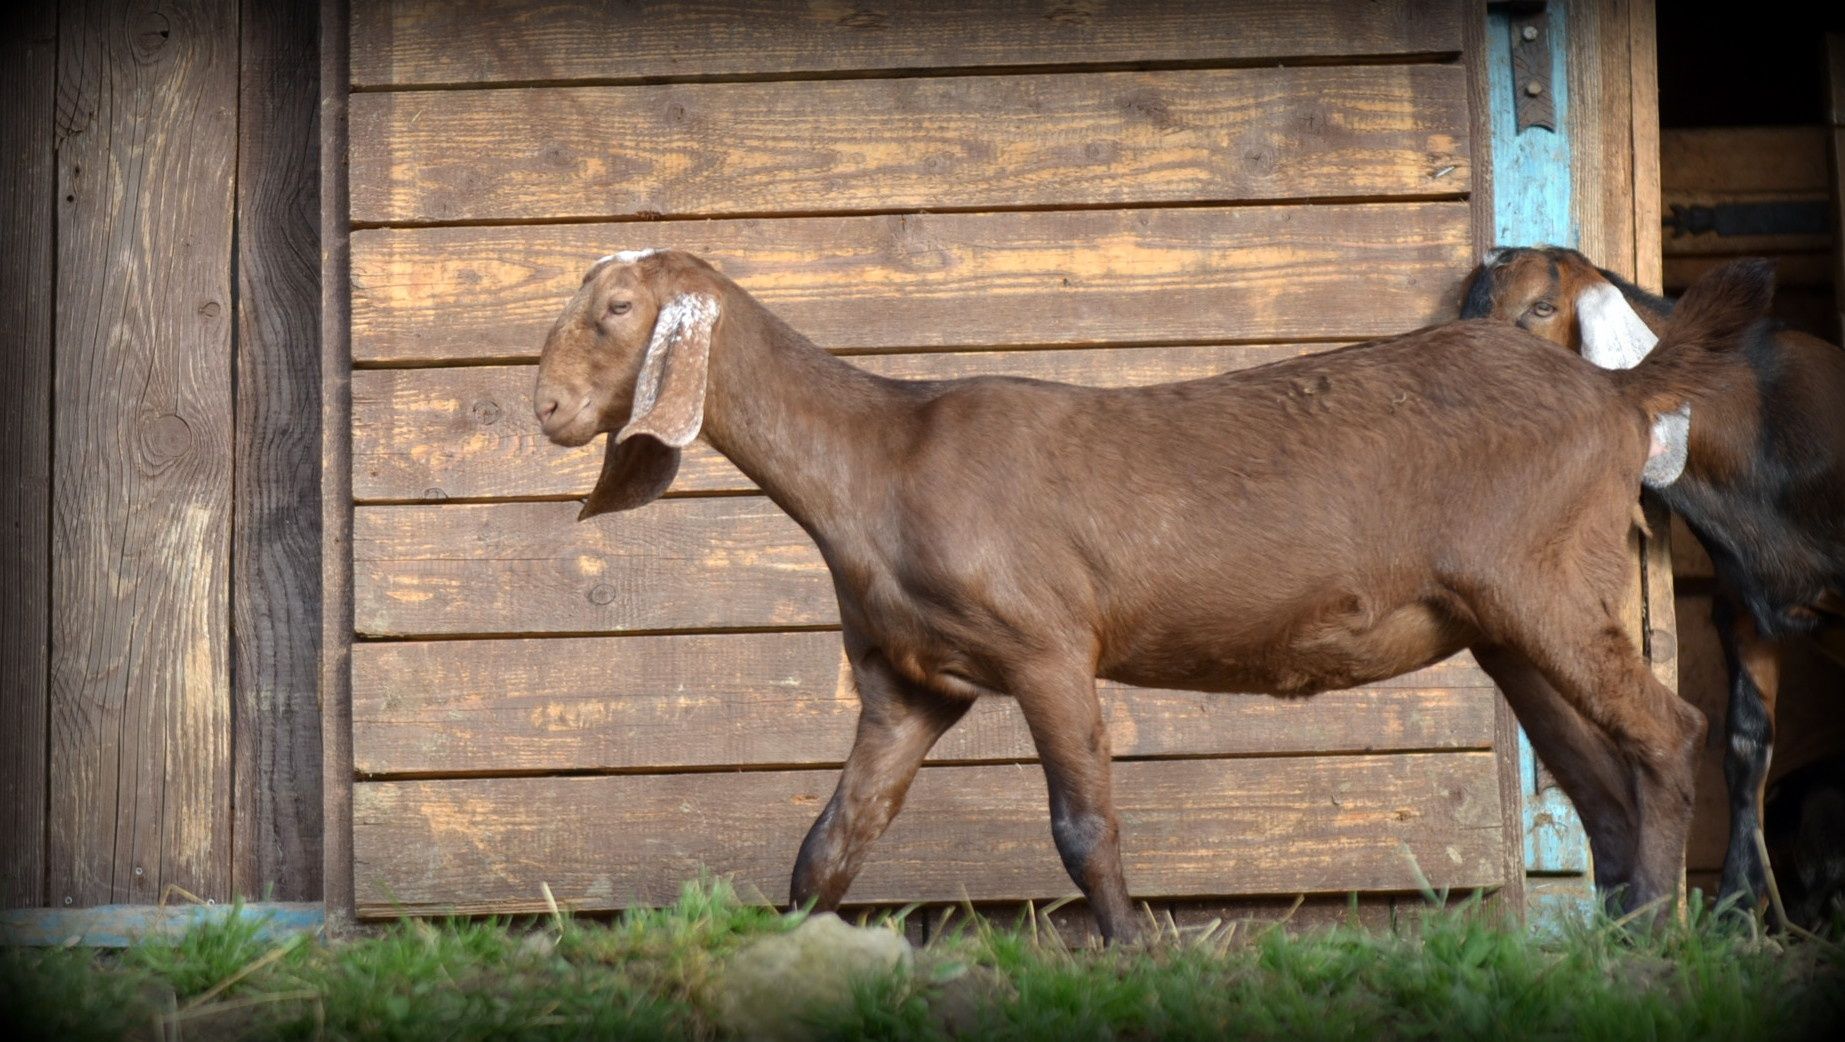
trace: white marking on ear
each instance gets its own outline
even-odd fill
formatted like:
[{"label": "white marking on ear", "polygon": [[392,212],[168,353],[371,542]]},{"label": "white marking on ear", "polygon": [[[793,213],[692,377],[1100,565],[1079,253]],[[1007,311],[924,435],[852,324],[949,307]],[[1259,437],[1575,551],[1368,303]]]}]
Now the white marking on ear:
[{"label": "white marking on ear", "polygon": [[[1629,369],[1639,364],[1658,343],[1658,338],[1638,315],[1618,288],[1606,282],[1599,282],[1577,295],[1576,312],[1582,339],[1582,356],[1603,369]],[[1641,475],[1643,486],[1662,489],[1678,479],[1686,466],[1691,409],[1688,402],[1676,411],[1655,416],[1650,433],[1649,453]]]},{"label": "white marking on ear", "polygon": [[1677,410],[1656,417],[1651,429],[1649,454],[1641,475],[1643,486],[1656,489],[1669,486],[1681,476],[1685,468],[1688,454],[1688,439],[1691,414],[1690,404],[1686,403]]},{"label": "white marking on ear", "polygon": [[1491,267],[1497,265],[1510,252],[1510,248],[1495,246],[1487,249],[1482,256],[1481,264],[1486,267]]},{"label": "white marking on ear", "polygon": [[1589,361],[1604,369],[1626,369],[1636,366],[1657,344],[1658,338],[1637,314],[1618,288],[1606,282],[1598,282],[1579,294],[1576,301],[1576,312],[1582,339],[1582,354]]},{"label": "white marking on ear", "polygon": [[654,247],[643,249],[619,251],[600,257],[595,263],[599,265],[613,261],[626,264],[633,263],[659,252],[659,248]]},{"label": "white marking on ear", "polygon": [[[630,421],[616,436],[616,441],[625,440],[639,422],[648,417],[657,403],[664,382],[668,357],[674,344],[682,337],[698,337],[708,343],[712,328],[718,316],[718,303],[715,297],[702,293],[684,293],[674,297],[660,309],[637,379]],[[683,447],[695,439],[702,425],[702,388],[699,399],[690,405],[693,410],[689,430],[661,440],[674,447]]]}]

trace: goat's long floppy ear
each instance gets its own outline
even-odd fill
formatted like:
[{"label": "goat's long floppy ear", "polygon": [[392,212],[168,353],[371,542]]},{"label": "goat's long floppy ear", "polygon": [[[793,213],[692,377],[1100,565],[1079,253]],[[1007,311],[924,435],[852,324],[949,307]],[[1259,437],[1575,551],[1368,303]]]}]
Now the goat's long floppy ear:
[{"label": "goat's long floppy ear", "polygon": [[579,515],[579,520],[643,505],[664,494],[677,472],[682,449],[696,438],[702,427],[712,333],[719,315],[718,300],[710,294],[690,293],[675,296],[661,309],[636,382],[632,415],[625,427],[609,437],[602,471]]},{"label": "goat's long floppy ear", "polygon": [[1607,282],[1597,281],[1577,295],[1575,307],[1582,343],[1582,356],[1597,366],[1607,369],[1626,369],[1636,366],[1657,344],[1659,338],[1645,323],[1617,287]]}]

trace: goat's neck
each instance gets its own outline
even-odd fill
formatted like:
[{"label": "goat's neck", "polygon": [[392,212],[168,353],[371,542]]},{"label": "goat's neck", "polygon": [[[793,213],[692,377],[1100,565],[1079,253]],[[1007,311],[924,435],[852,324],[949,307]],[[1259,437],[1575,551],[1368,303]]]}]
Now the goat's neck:
[{"label": "goat's neck", "polygon": [[907,424],[908,400],[896,382],[869,374],[833,357],[778,319],[745,293],[733,287],[726,296],[720,341],[713,344],[704,436],[781,507],[817,537],[863,516],[878,490],[886,486],[893,473],[890,438]]}]

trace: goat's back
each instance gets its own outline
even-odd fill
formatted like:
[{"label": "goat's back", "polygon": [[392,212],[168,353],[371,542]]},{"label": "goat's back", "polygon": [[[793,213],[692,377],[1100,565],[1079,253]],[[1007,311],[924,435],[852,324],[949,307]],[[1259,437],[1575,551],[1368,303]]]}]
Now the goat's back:
[{"label": "goat's back", "polygon": [[[1619,569],[1647,443],[1643,416],[1618,396],[1605,373],[1511,326],[1472,321],[1201,380],[1129,389],[1089,389],[1024,380],[981,379],[937,385],[922,416],[903,490],[898,554],[923,590],[985,591],[982,626],[1069,606],[1072,614],[1105,619],[1104,661],[1158,661],[1158,669],[1117,673],[1138,683],[1200,683],[1181,674],[1188,659],[1209,673],[1234,656],[1258,673],[1222,681],[1236,689],[1311,688],[1406,670],[1461,646],[1474,619],[1467,592],[1508,562],[1556,558],[1559,567],[1595,571],[1600,582]],[[1293,662],[1300,634],[1335,616],[1387,622],[1394,612],[1408,635],[1401,646],[1360,654],[1326,676],[1279,677],[1261,668],[1264,648]]]}]

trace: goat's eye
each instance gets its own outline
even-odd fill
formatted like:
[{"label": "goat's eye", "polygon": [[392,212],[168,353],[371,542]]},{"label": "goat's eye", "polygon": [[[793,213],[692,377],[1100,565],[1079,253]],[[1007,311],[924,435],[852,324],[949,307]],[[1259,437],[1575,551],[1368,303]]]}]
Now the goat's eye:
[{"label": "goat's eye", "polygon": [[1546,301],[1538,301],[1532,305],[1531,310],[1537,316],[1546,318],[1552,316],[1555,312],[1555,306]]},{"label": "goat's eye", "polygon": [[610,301],[606,309],[610,315],[621,315],[626,313],[630,310],[632,306],[631,302],[625,301]]}]

